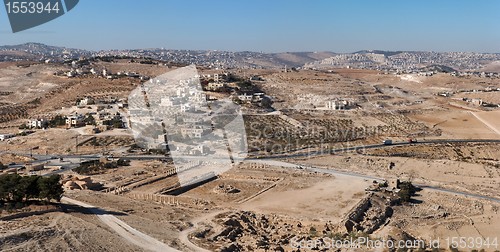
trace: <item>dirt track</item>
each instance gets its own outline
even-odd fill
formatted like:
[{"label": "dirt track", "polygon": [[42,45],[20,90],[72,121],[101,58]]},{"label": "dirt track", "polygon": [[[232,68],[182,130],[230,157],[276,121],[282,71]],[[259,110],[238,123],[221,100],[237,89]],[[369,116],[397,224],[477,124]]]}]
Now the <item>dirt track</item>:
[{"label": "dirt track", "polygon": [[151,251],[156,251],[160,252],[167,251],[178,251],[155,239],[131,227],[127,224],[114,216],[113,215],[105,214],[105,211],[79,201],[63,197],[61,201],[64,202],[80,206],[89,209],[92,213],[96,214],[101,221],[112,229],[117,233],[123,238],[129,242],[134,244],[146,250]]}]

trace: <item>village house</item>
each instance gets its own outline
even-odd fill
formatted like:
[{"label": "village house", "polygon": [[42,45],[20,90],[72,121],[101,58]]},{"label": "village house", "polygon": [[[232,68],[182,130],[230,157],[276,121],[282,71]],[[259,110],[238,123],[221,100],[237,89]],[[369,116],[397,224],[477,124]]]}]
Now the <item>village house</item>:
[{"label": "village house", "polygon": [[202,135],[204,131],[200,126],[197,126],[193,128],[181,128],[181,135],[184,137],[201,139]]},{"label": "village house", "polygon": [[210,83],[208,84],[206,89],[210,91],[218,91],[226,87],[226,83],[222,83],[216,82],[214,83]]},{"label": "village house", "polygon": [[475,106],[482,106],[483,104],[483,100],[481,99],[473,99],[469,102]]},{"label": "village house", "polygon": [[2,141],[15,137],[15,135],[13,134],[0,134],[0,141]]},{"label": "village house", "polygon": [[351,109],[353,105],[350,101],[344,100],[340,100],[336,101],[327,101],[325,105],[326,109],[333,110],[346,110]]},{"label": "village house", "polygon": [[91,98],[87,98],[89,97],[81,99],[78,103],[78,106],[82,106],[82,107],[94,104],[94,100]]},{"label": "village house", "polygon": [[188,154],[191,155],[203,155],[207,154],[207,153],[210,149],[207,147],[203,145],[199,145],[195,147],[190,149]]},{"label": "village house", "polygon": [[254,96],[252,95],[248,95],[245,93],[242,95],[238,95],[238,97],[237,97],[241,102],[248,103],[252,102]]},{"label": "village house", "polygon": [[67,128],[76,127],[81,127],[85,125],[84,120],[84,119],[83,115],[75,115],[67,117],[66,122],[66,124]]},{"label": "village house", "polygon": [[29,120],[26,124],[26,127],[31,129],[38,128],[38,129],[47,128],[49,123],[48,120],[44,119],[31,119],[33,120]]}]

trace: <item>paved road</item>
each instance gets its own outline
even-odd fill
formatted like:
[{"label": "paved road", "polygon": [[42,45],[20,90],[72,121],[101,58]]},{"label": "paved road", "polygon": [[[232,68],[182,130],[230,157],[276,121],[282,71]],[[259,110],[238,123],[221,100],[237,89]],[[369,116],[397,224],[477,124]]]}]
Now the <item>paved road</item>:
[{"label": "paved road", "polygon": [[290,158],[305,157],[309,157],[325,155],[345,152],[361,150],[369,149],[386,148],[396,146],[416,145],[433,144],[461,143],[500,143],[500,139],[435,139],[431,140],[426,140],[412,143],[408,142],[395,142],[391,145],[379,144],[358,146],[348,147],[337,149],[332,150],[314,151],[293,154],[289,154],[275,155],[270,157],[266,157],[267,160],[268,158],[275,159]]},{"label": "paved road", "polygon": [[[434,144],[461,143],[500,143],[500,139],[434,139],[432,140],[426,140],[412,143],[406,142],[395,142],[390,145],[381,144],[367,145],[348,147],[330,150],[318,151],[313,151],[301,153],[289,154],[283,154],[279,155],[267,156],[263,159],[281,159],[286,158],[309,157],[318,156],[330,154],[338,153],[361,150],[368,149],[387,148],[397,146],[417,145]],[[161,159],[166,157],[159,155],[154,156],[148,155],[132,155],[128,156],[123,156],[121,157],[133,160],[148,160]],[[76,156],[62,156],[65,158],[99,158],[100,156],[96,155],[80,156]],[[122,158],[119,156],[115,156],[115,158]],[[183,158],[194,158],[189,156]]]},{"label": "paved road", "polygon": [[426,185],[416,184],[416,186],[421,188],[435,191],[453,194],[464,196],[476,199],[483,200],[491,201],[493,202],[500,203],[500,198],[490,197],[477,194],[474,194],[453,190],[437,187],[430,186]]},{"label": "paved road", "polygon": [[[295,168],[302,167],[307,170],[319,173],[329,174],[333,175],[351,177],[360,179],[375,180],[384,180],[384,178],[380,178],[361,174],[352,172],[346,172],[328,168],[328,169],[324,168],[302,165],[295,164],[281,161],[274,160],[258,159],[251,159],[247,161],[267,164],[269,165],[280,166],[290,168]],[[487,196],[459,191],[433,186],[420,184],[415,184],[415,186],[425,189],[435,191],[454,194],[468,197],[481,200],[487,200],[493,202],[500,203],[500,198],[491,197]]]},{"label": "paved road", "polygon": [[[330,150],[316,151],[307,151],[303,153],[287,154],[281,154],[263,157],[265,159],[278,159],[304,157],[311,157],[332,154],[353,151],[368,149],[387,148],[397,146],[415,145],[436,144],[459,143],[500,143],[500,139],[434,139],[432,140],[426,140],[412,143],[406,142],[395,142],[390,145],[379,144],[348,147]],[[165,155],[129,155],[125,156],[114,156],[114,158],[125,158],[131,160],[154,160],[167,158]],[[66,155],[56,156],[66,159],[80,159],[84,160],[95,159],[99,159],[103,155],[95,154],[93,155]],[[53,160],[54,155],[50,156],[40,155],[32,155],[38,160],[33,163],[39,163]],[[30,154],[9,152],[14,154],[28,156]],[[186,159],[193,158],[197,158],[192,156],[187,156]]]},{"label": "paved road", "polygon": [[108,214],[103,210],[79,201],[75,200],[66,197],[62,197],[61,201],[67,203],[80,206],[86,208],[96,215],[100,220],[127,241],[135,245],[144,249],[144,250],[161,252],[178,251],[155,239],[129,226],[129,225],[112,215]]},{"label": "paved road", "polygon": [[[281,163],[281,166],[289,167],[293,166],[297,169],[297,165],[278,161],[278,159],[304,157],[309,157],[325,155],[331,153],[337,153],[367,149],[386,148],[396,146],[414,145],[433,144],[462,143],[500,143],[500,140],[496,139],[435,139],[431,140],[420,141],[415,143],[403,142],[395,142],[391,145],[386,145],[382,144],[358,146],[332,150],[327,152],[323,151],[319,151],[303,153],[278,155],[267,157],[260,159],[247,159],[247,161],[263,161],[269,163],[273,161]],[[483,199],[495,202],[500,202],[499,198],[490,197],[474,194],[425,185],[418,185],[424,188],[431,190],[456,194],[478,199]],[[313,171],[339,175],[351,176],[366,179],[381,179],[360,174],[348,172],[344,172],[332,169],[327,169],[315,167],[310,167]],[[165,158],[165,156],[149,156],[122,156],[125,158],[132,160],[156,160]],[[75,155],[63,156],[65,158],[80,158],[85,159],[100,158],[100,155],[83,155],[81,156]],[[187,159],[197,157],[184,157]]]}]

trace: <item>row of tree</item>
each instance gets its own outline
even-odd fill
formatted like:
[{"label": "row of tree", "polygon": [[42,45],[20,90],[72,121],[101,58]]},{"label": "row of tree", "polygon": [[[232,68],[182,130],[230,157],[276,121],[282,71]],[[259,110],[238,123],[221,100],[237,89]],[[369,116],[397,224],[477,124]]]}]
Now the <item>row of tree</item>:
[{"label": "row of tree", "polygon": [[49,177],[33,176],[21,176],[17,174],[9,174],[5,175],[0,175],[0,202],[11,202],[15,203],[22,202],[27,202],[31,200],[44,200],[48,201],[53,200],[60,201],[61,198],[64,191],[60,181],[61,177],[58,175],[54,175]]}]

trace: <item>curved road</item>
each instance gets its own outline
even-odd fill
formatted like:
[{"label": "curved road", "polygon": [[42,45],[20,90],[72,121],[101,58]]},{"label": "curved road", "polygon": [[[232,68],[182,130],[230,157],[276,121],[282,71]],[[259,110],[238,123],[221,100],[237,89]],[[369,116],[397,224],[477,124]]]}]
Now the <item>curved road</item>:
[{"label": "curved road", "polygon": [[[129,242],[138,246],[146,250],[155,251],[179,251],[147,235],[136,230],[114,216],[107,214],[102,210],[90,205],[69,198],[63,197],[62,201],[84,207],[88,209],[93,213],[97,215],[100,220]],[[500,140],[492,139],[480,139],[450,140],[444,139],[442,140],[429,140],[415,143],[401,142],[390,145],[381,144],[360,146],[333,150],[328,153],[333,153],[351,151],[355,151],[361,149],[369,149],[382,148],[396,146],[424,144],[468,143],[500,143]],[[246,161],[254,162],[297,169],[300,165],[276,160],[284,158],[307,157],[329,154],[318,151],[316,152],[268,157],[260,159],[247,159]],[[500,198],[486,196],[448,189],[427,185],[415,185],[424,189],[453,194],[459,195],[481,200],[486,200],[500,204]],[[361,179],[378,180],[384,179],[351,172],[347,172],[331,169],[308,166],[303,169],[306,169],[315,172],[343,176],[353,177]],[[197,251],[202,249],[189,241],[188,235],[199,222],[207,219],[207,215],[205,217],[195,221],[194,227],[181,232],[179,237],[182,243],[186,245],[191,249]],[[166,157],[165,156],[124,156],[123,158],[139,160],[161,159]],[[64,156],[64,158],[99,158],[98,154],[94,156]],[[48,158],[44,161],[50,160]]]},{"label": "curved road", "polygon": [[435,139],[431,140],[428,140],[416,142],[395,142],[389,145],[384,144],[380,144],[357,146],[349,147],[337,149],[322,151],[314,151],[310,152],[293,154],[275,155],[270,157],[266,157],[266,159],[280,159],[285,158],[308,157],[317,156],[344,152],[362,150],[367,149],[371,149],[384,148],[396,146],[414,145],[429,144],[436,144],[459,143],[500,143],[500,139]]},{"label": "curved road", "polygon": [[71,204],[83,207],[87,209],[97,216],[100,220],[127,241],[131,243],[148,251],[164,252],[179,251],[173,248],[157,240],[152,237],[138,231],[119,219],[112,215],[106,214],[104,210],[95,207],[82,202],[65,197],[61,198],[61,202],[65,202]]},{"label": "curved road", "polygon": [[[304,169],[315,172],[340,176],[354,177],[355,178],[373,180],[385,180],[384,178],[380,178],[361,174],[352,172],[346,172],[333,169],[329,169],[317,167],[309,166],[304,166],[297,164],[274,160],[256,159],[250,159],[246,161],[248,161],[276,166],[280,166],[289,168],[293,168],[304,167]],[[429,185],[415,184],[415,186],[425,189],[434,191],[447,193],[459,195],[481,200],[487,200],[493,202],[500,203],[500,198],[491,197],[482,195],[453,190]]]},{"label": "curved road", "polygon": [[199,252],[210,252],[210,251],[200,247],[193,243],[189,240],[189,234],[190,234],[196,230],[199,226],[201,222],[211,222],[212,219],[216,216],[225,211],[216,211],[192,220],[193,226],[182,231],[179,235],[179,240],[189,248],[194,251]]},{"label": "curved road", "polygon": [[[436,144],[459,143],[500,143],[500,140],[496,139],[434,139],[432,140],[428,140],[411,143],[407,142],[395,142],[390,145],[379,144],[349,147],[327,151],[317,151],[305,153],[300,153],[284,155],[278,155],[262,158],[247,159],[247,161],[263,161],[268,162],[273,161],[280,162],[276,159],[319,156],[343,152],[353,151],[367,149],[385,148],[389,147],[411,145]],[[427,185],[418,185],[418,186],[432,190],[466,196],[478,199],[483,199],[495,202],[500,203],[500,199],[498,198],[490,197],[458,191],[451,190]],[[344,175],[367,179],[381,179],[355,173],[345,172],[336,170],[313,167],[310,168],[319,172],[341,175]],[[142,156],[130,156],[114,157],[117,158],[124,158],[132,160],[154,160],[167,158],[164,156],[153,156],[146,155]],[[63,158],[84,159],[96,159],[102,157],[101,155],[69,155],[67,156],[62,156]],[[38,162],[45,162],[53,159],[48,156],[41,156],[40,154]],[[279,163],[288,165],[282,165],[283,166],[290,167],[290,165],[296,168],[299,165],[281,162]],[[46,175],[56,174],[64,171],[57,171]]]},{"label": "curved road", "polygon": [[[500,139],[433,139],[410,143],[408,142],[395,142],[389,145],[382,144],[366,145],[357,146],[321,151],[314,151],[302,153],[288,154],[283,154],[263,157],[263,159],[281,159],[286,158],[309,157],[332,154],[367,149],[388,148],[388,147],[412,145],[437,144],[458,143],[500,143]],[[114,158],[124,158],[132,160],[153,160],[166,158],[165,155],[131,155],[127,156],[114,156]],[[67,159],[94,159],[102,157],[102,155],[64,155],[56,157],[61,157]],[[48,156],[40,155],[32,155],[39,158],[36,162],[46,162],[44,161],[54,160]],[[12,154],[25,155],[30,155],[25,153],[14,153]]]},{"label": "curved road", "polygon": [[[414,145],[433,144],[462,143],[500,143],[500,140],[496,139],[435,139],[431,140],[428,140],[411,143],[407,142],[395,142],[390,145],[379,144],[349,147],[327,151],[318,151],[303,153],[277,155],[268,157],[247,159],[247,161],[263,161],[268,162],[273,161],[288,165],[280,165],[287,167],[293,166],[293,167],[297,168],[297,164],[286,163],[278,161],[278,159],[304,157],[311,157],[358,150],[368,149],[385,148],[396,146]],[[451,190],[427,185],[418,185],[418,186],[432,190],[466,196],[478,199],[483,199],[495,202],[500,202],[499,198],[490,197],[458,191]],[[327,169],[314,167],[309,168],[319,172],[341,175],[344,175],[367,179],[381,179],[359,174],[339,171],[331,169]],[[166,156],[149,156],[145,155],[143,156],[124,156],[120,157],[116,156],[115,158],[124,158],[132,160],[151,160],[164,159]],[[96,159],[102,157],[101,155],[70,155],[61,157],[66,158]],[[41,158],[36,162],[44,162],[52,159],[47,156],[37,156]],[[188,158],[197,158],[195,157],[185,157]],[[54,173],[62,172],[60,170]]]}]

